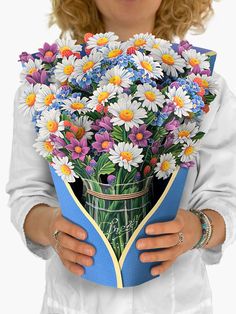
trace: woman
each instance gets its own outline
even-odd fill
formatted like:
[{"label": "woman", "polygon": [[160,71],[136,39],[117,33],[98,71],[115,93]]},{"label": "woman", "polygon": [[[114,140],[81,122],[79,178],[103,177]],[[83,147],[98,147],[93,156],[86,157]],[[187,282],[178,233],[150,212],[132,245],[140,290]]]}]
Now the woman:
[{"label": "woman", "polygon": [[[196,167],[190,168],[181,201],[179,210],[175,220],[151,225],[146,229],[147,237],[137,241],[137,250],[163,248],[163,250],[143,253],[139,255],[143,262],[154,261],[162,261],[161,265],[152,268],[152,275],[162,275],[136,287],[117,289],[97,285],[80,277],[83,273],[83,265],[90,266],[93,262],[93,256],[96,252],[93,246],[85,243],[86,231],[68,221],[62,217],[55,191],[48,167],[47,162],[35,152],[32,146],[34,142],[33,133],[33,125],[23,115],[19,116],[16,109],[22,86],[18,90],[15,97],[14,129],[10,177],[6,189],[10,196],[11,219],[21,235],[24,242],[33,253],[46,260],[46,289],[41,314],[81,313],[86,314],[106,314],[111,312],[119,314],[169,314],[173,313],[184,314],[212,314],[211,292],[205,265],[219,263],[224,251],[235,239],[236,221],[236,184],[235,180],[236,168],[234,157],[236,150],[235,122],[236,114],[236,99],[221,76],[215,73],[214,76],[218,82],[220,91],[203,122],[203,128],[206,133],[196,160]],[[181,1],[173,0],[94,0],[66,1],[54,0],[53,5],[53,18],[63,31],[69,31],[72,37],[80,42],[86,32],[114,31],[121,40],[126,40],[134,34],[149,32],[165,39],[172,40],[177,36],[182,39],[190,27],[201,29],[212,11],[211,0],[185,0]],[[188,210],[193,207],[206,213],[211,219],[214,227],[212,236],[207,245],[199,249],[192,249],[201,237],[202,229],[198,216]],[[180,243],[178,238],[181,231],[185,240]],[[229,126],[227,133],[223,131],[225,124]],[[55,240],[55,230],[59,231]]]}]

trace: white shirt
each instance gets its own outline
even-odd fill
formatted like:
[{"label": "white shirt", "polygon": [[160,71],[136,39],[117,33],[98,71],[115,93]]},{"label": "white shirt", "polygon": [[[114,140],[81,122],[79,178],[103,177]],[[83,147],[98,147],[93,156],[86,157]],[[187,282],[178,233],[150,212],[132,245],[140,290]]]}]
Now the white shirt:
[{"label": "white shirt", "polygon": [[59,205],[47,161],[37,153],[32,146],[35,138],[33,124],[30,117],[26,117],[17,110],[22,85],[16,92],[14,104],[14,126],[9,180],[6,186],[6,192],[10,195],[8,204],[11,210],[11,220],[28,249],[39,257],[46,260],[46,287],[42,307],[41,314],[111,314],[180,314],[212,314],[212,296],[205,264],[214,264],[219,263],[225,249],[235,241],[236,237],[236,115],[236,98],[229,88],[224,78],[218,74],[214,73],[220,87],[220,92],[210,107],[210,111],[204,118],[201,129],[207,133],[203,139],[199,153],[196,159],[196,166],[189,169],[187,179],[179,207],[188,210],[192,208],[210,208],[216,210],[223,216],[226,226],[226,239],[223,245],[219,245],[210,249],[196,249],[190,250],[178,257],[172,266],[158,277],[138,286],[119,289],[96,284],[73,274],[65,268],[57,254],[52,247],[34,243],[27,238],[23,229],[24,219],[31,208],[36,204],[44,203],[55,207]]}]

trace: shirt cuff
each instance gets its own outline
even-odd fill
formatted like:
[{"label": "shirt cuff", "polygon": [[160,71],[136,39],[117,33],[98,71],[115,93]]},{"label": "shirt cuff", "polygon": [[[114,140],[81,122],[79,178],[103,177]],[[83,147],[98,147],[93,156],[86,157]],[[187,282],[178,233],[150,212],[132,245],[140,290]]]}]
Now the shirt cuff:
[{"label": "shirt cuff", "polygon": [[225,241],[223,243],[211,248],[199,248],[201,255],[202,258],[205,263],[209,265],[215,264],[219,264],[224,253],[228,246],[232,245],[234,242],[236,238],[236,216],[235,212],[233,212],[231,208],[226,208],[225,205],[226,204],[222,205],[218,202],[219,203],[211,204],[206,204],[208,205],[203,207],[205,208],[201,208],[199,209],[204,209],[208,208],[213,210],[219,213],[223,218],[225,223],[226,233]]},{"label": "shirt cuff", "polygon": [[[46,246],[36,243],[27,237],[24,230],[24,223],[26,216],[33,206],[40,204],[44,204],[48,205],[52,207],[58,207],[59,205],[56,200],[41,196],[42,197],[27,197],[27,199],[22,200],[22,199],[17,202],[17,205],[11,207],[11,221],[19,233],[22,240],[25,245],[29,250],[31,252],[36,256],[45,260],[50,259],[55,253],[53,247],[49,245]],[[19,206],[19,201],[23,205]]]}]

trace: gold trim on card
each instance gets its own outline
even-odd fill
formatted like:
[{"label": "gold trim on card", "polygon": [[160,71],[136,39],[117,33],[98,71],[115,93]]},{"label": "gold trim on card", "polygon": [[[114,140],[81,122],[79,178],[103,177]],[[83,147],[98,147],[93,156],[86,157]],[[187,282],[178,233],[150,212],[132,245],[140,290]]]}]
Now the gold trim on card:
[{"label": "gold trim on card", "polygon": [[119,260],[120,268],[121,269],[122,269],[125,259],[133,243],[136,239],[139,233],[145,224],[149,219],[156,211],[160,206],[170,189],[179,171],[180,168],[179,165],[173,173],[164,191],[161,196],[153,207],[150,211],[143,219],[135,230],[131,237],[130,238],[123,251]]},{"label": "gold trim on card", "polygon": [[94,227],[99,234],[101,238],[106,246],[109,253],[113,262],[114,267],[115,269],[117,284],[117,288],[123,288],[123,283],[122,279],[120,266],[116,256],[113,250],[111,245],[104,234],[100,228],[97,224],[95,220],[91,217],[84,207],[77,198],[74,193],[69,183],[65,182],[65,184],[70,194],[77,205],[86,217]]}]

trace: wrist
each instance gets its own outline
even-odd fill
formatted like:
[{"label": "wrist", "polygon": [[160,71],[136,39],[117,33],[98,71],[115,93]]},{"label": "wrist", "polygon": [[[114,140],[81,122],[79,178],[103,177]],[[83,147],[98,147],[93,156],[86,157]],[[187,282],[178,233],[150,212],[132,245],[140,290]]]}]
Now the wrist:
[{"label": "wrist", "polygon": [[199,218],[199,217],[190,211],[189,211],[192,217],[193,223],[192,225],[195,226],[192,228],[193,236],[193,243],[191,249],[193,249],[199,242],[202,236],[202,231],[203,233],[202,226],[201,222]]}]

